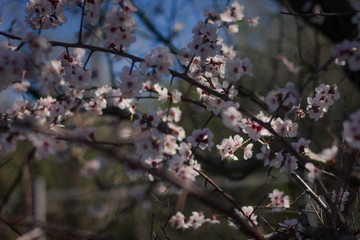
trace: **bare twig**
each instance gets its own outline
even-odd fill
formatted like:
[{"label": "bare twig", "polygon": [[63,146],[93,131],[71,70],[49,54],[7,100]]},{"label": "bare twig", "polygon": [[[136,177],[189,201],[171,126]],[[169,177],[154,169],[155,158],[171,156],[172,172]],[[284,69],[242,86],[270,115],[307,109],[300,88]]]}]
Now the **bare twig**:
[{"label": "bare twig", "polygon": [[281,14],[288,15],[296,16],[307,17],[314,17],[325,16],[332,17],[348,15],[352,15],[357,13],[359,11],[354,11],[338,13],[305,13],[287,12],[281,11]]}]

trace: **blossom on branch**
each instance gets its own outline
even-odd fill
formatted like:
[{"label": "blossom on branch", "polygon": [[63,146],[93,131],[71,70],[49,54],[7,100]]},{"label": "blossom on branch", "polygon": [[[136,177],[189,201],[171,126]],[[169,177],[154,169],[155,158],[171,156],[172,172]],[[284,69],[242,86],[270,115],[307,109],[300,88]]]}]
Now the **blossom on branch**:
[{"label": "blossom on branch", "polygon": [[199,147],[204,150],[206,148],[210,149],[212,148],[214,144],[212,140],[213,139],[213,135],[209,128],[206,128],[202,129],[198,129],[193,131],[191,135],[187,137],[187,142],[192,144],[193,147]]},{"label": "blossom on branch", "polygon": [[60,26],[66,22],[67,18],[63,14],[64,9],[66,2],[65,0],[54,1],[48,0],[30,0],[26,5],[25,11],[27,15],[25,18],[25,20],[34,30],[40,28],[45,29],[56,28]]},{"label": "blossom on branch", "polygon": [[130,8],[118,5],[118,7],[113,6],[110,11],[106,13],[105,22],[103,28],[104,33],[106,34],[106,38],[104,42],[105,47],[118,50],[128,48],[134,41],[135,43],[136,38],[133,34],[133,29],[136,24],[135,20],[132,16],[132,11]]},{"label": "blossom on branch", "polygon": [[356,149],[360,149],[360,110],[355,111],[357,112],[351,114],[349,120],[343,122],[343,130],[342,134],[345,141],[350,147]]},{"label": "blossom on branch", "polygon": [[225,126],[238,132],[240,129],[242,125],[242,115],[234,106],[230,106],[226,108],[226,109],[222,111],[221,115],[223,122]]},{"label": "blossom on branch", "polygon": [[271,201],[270,206],[273,207],[274,207],[273,211],[278,211],[282,209],[283,208],[289,208],[290,206],[290,202],[289,197],[288,195],[284,195],[284,192],[277,189],[274,189],[272,193],[269,193],[268,197],[269,197]]}]

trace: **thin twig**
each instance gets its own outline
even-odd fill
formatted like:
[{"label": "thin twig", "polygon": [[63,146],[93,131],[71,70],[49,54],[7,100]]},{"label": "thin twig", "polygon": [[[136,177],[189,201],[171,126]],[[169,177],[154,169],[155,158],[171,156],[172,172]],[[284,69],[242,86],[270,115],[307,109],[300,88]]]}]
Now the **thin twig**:
[{"label": "thin twig", "polygon": [[299,175],[294,172],[290,174],[301,186],[305,188],[307,192],[317,203],[324,211],[327,215],[329,213],[329,209],[328,207],[323,201],[320,196],[317,195],[306,183]]},{"label": "thin twig", "polygon": [[332,17],[348,15],[352,15],[357,13],[359,11],[354,11],[338,13],[307,13],[303,13],[287,12],[281,11],[281,14],[288,15],[296,16],[307,17],[312,17],[327,16]]}]

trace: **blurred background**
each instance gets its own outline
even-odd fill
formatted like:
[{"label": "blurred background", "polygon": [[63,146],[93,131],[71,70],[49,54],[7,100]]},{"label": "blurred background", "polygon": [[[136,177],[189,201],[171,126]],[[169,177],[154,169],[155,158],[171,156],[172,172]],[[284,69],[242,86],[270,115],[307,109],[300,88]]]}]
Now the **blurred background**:
[{"label": "blurred background", "polygon": [[[226,217],[213,211],[186,194],[175,195],[168,192],[166,183],[156,180],[150,182],[145,178],[134,178],[127,175],[123,165],[116,160],[107,158],[93,149],[73,147],[61,155],[39,160],[34,157],[34,149],[27,141],[19,141],[16,151],[0,157],[0,239],[14,239],[31,229],[34,212],[45,212],[39,218],[47,232],[46,239],[182,239],[245,239],[244,235],[228,226]],[[342,1],[341,8],[327,4],[334,1],[304,1],[311,7],[297,6],[296,1],[256,0],[238,0],[240,4],[245,6],[245,15],[249,17],[260,17],[258,26],[250,27],[244,22],[239,24],[239,32],[232,35],[220,29],[221,36],[228,45],[233,45],[240,58],[249,58],[253,65],[253,77],[244,76],[237,86],[240,93],[240,104],[255,114],[262,109],[248,97],[250,92],[263,99],[270,90],[285,87],[287,82],[293,82],[302,92],[301,108],[306,109],[306,98],[314,95],[314,89],[321,83],[338,85],[341,97],[318,122],[305,118],[299,121],[299,136],[312,140],[311,151],[318,152],[335,144],[341,145],[341,124],[348,115],[360,107],[359,80],[357,75],[330,61],[332,48],[334,44],[351,37],[356,27],[349,21],[360,1]],[[209,152],[197,152],[195,156],[206,173],[220,186],[234,197],[240,206],[258,206],[257,214],[265,232],[270,230],[263,219],[267,219],[270,225],[292,218],[298,218],[300,209],[305,209],[310,200],[288,176],[263,167],[263,163],[255,158],[234,162],[222,161],[215,147]],[[187,46],[192,39],[192,29],[204,16],[205,9],[216,9],[220,12],[233,1],[197,0],[132,0],[139,11],[134,14],[137,24],[135,30],[137,41],[126,51],[142,58],[157,46],[167,45],[175,51]],[[92,118],[80,113],[67,121],[69,125],[83,124],[97,129],[96,138],[100,141],[116,141],[129,138],[135,131],[128,115],[120,115],[109,110],[101,117]],[[1,0],[0,5],[1,23],[0,30],[23,36],[33,30],[24,22],[26,1],[14,0]],[[109,55],[95,53],[88,66],[93,72],[93,78],[97,85],[111,84],[119,76],[122,66],[131,64],[125,58],[115,62]],[[185,216],[190,216],[192,211],[202,211],[208,218],[214,213],[222,223],[205,225],[196,230],[172,230],[166,222],[176,210],[181,210]],[[55,30],[44,30],[41,35],[49,40],[76,42],[80,22],[81,8],[66,9],[67,23]],[[183,111],[181,123],[188,135],[196,128],[200,128],[209,117],[209,113],[186,103],[179,105]],[[324,8],[323,12],[351,12],[336,20],[332,31],[328,31],[328,17],[321,19],[293,15],[312,11],[316,3]],[[266,206],[270,203],[268,195],[275,187],[291,197],[291,209],[275,212]],[[213,118],[208,126],[213,132],[215,145],[220,143],[223,138],[235,135],[232,131],[225,129],[220,118]],[[0,93],[0,111],[4,112],[18,98],[33,99],[32,95],[20,96],[9,89]],[[85,35],[88,43],[102,46],[102,40],[97,35],[101,26],[85,26]],[[212,197],[230,207],[222,196],[198,178],[199,185],[206,188]],[[139,103],[138,109],[145,112],[150,105],[155,110],[162,107],[155,101],[148,100]],[[173,86],[185,92],[189,89],[189,84],[175,78]],[[54,47],[48,59],[56,59],[64,49]],[[283,62],[284,57],[300,69],[295,72],[290,70]],[[36,85],[37,72],[29,79],[37,91],[41,86]],[[196,90],[192,87],[189,96],[196,98]],[[109,8],[110,1],[103,1],[102,8]],[[339,32],[339,40],[332,36],[332,32]],[[130,145],[125,151],[130,154],[134,151]],[[170,79],[164,79],[164,86],[170,85]],[[181,71],[181,66],[177,63],[174,68]],[[255,146],[254,154],[259,151],[259,146]],[[351,202],[345,211],[351,211]],[[95,175],[91,169],[99,169]],[[335,25],[341,21],[345,25]],[[359,219],[358,212],[353,217]],[[301,213],[300,217],[310,217]],[[346,27],[350,29],[341,34]],[[0,37],[3,43],[6,37]]]}]

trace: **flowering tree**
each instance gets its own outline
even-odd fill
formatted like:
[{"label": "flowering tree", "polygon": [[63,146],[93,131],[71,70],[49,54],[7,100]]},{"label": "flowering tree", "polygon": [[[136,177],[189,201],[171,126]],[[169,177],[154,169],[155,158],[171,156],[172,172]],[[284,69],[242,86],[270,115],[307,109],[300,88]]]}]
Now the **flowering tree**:
[{"label": "flowering tree", "polygon": [[[11,95],[15,101],[0,113],[0,139],[1,169],[5,169],[18,158],[21,164],[18,176],[2,195],[0,219],[8,236],[31,240],[44,235],[92,239],[119,238],[110,228],[134,208],[134,203],[148,200],[145,209],[159,209],[149,216],[146,223],[149,239],[172,239],[188,235],[205,236],[200,228],[228,229],[233,237],[248,237],[258,239],[309,239],[354,238],[359,235],[357,199],[360,188],[351,182],[359,164],[358,153],[360,146],[360,110],[347,111],[335,121],[341,130],[330,131],[335,140],[326,147],[313,147],[312,143],[319,140],[328,143],[325,135],[319,138],[305,133],[308,125],[322,121],[343,94],[337,87],[343,81],[321,82],[318,77],[330,66],[345,65],[353,72],[360,70],[358,36],[344,41],[327,50],[328,60],[308,73],[305,59],[298,65],[283,55],[277,56],[277,62],[281,62],[291,74],[308,74],[306,80],[299,83],[290,82],[267,90],[262,96],[245,88],[243,82],[256,76],[256,65],[252,63],[251,56],[240,56],[223,37],[238,33],[240,26],[255,27],[260,23],[259,17],[247,16],[243,5],[236,1],[227,3],[220,9],[205,10],[202,20],[192,26],[192,38],[184,45],[174,46],[170,38],[165,38],[144,13],[129,0],[100,1],[96,0],[31,0],[26,3],[25,18],[28,33],[14,31],[11,26],[8,31],[0,31],[3,38],[0,50],[0,90]],[[11,197],[22,180],[30,180],[38,171],[32,169],[46,164],[51,159],[57,161],[60,176],[63,163],[74,164],[82,168],[76,174],[94,181],[100,192],[116,189],[118,200],[130,202],[127,206],[105,200],[85,214],[99,217],[103,224],[99,226],[82,226],[83,230],[40,222],[35,217],[14,219],[10,216],[20,213],[11,209]],[[267,188],[251,200],[247,197],[234,195],[220,184],[224,178],[231,178],[229,167],[241,169],[247,175],[262,176]],[[141,57],[130,51],[138,38],[137,21],[141,21],[159,40],[159,44]],[[58,41],[45,34],[57,28],[61,29],[73,12],[79,16],[73,42]],[[109,75],[99,76],[96,59],[109,60],[101,67],[109,69]],[[292,189],[276,183],[271,179],[278,177],[294,185]],[[172,37],[180,32],[182,25],[176,24],[172,30]],[[360,26],[358,14],[352,17],[353,24]],[[314,14],[314,21],[321,25],[319,14]],[[24,215],[35,214],[29,205],[30,212],[20,212]],[[315,86],[312,90],[306,89],[311,83]],[[196,200],[199,204],[192,206],[192,200]],[[264,183],[254,182],[260,187]]]}]

